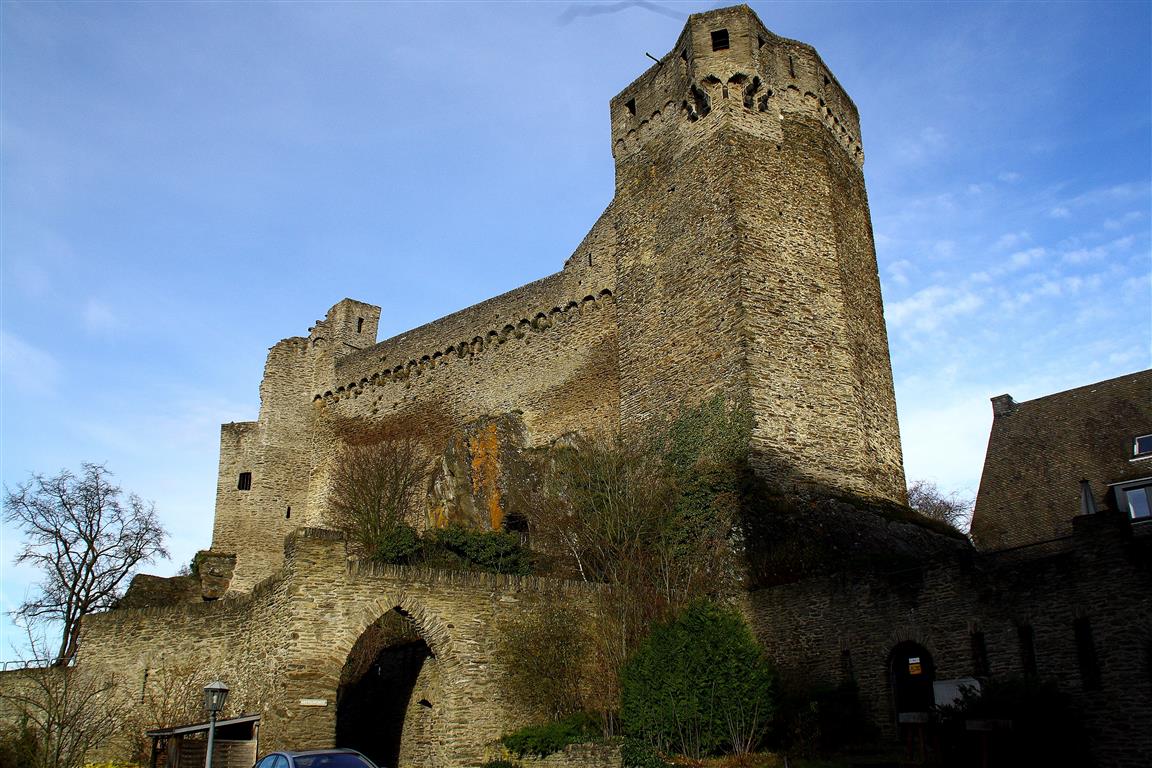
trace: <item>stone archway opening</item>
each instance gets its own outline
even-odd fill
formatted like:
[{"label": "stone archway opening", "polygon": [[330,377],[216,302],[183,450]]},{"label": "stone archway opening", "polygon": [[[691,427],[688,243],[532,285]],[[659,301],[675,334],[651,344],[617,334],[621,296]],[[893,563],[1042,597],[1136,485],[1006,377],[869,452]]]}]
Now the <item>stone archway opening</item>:
[{"label": "stone archway opening", "polygon": [[337,695],[335,745],[359,750],[380,766],[415,765],[432,765],[431,751],[436,701],[439,697],[436,658],[410,617],[400,609],[392,609],[368,626],[353,646],[342,670]]}]

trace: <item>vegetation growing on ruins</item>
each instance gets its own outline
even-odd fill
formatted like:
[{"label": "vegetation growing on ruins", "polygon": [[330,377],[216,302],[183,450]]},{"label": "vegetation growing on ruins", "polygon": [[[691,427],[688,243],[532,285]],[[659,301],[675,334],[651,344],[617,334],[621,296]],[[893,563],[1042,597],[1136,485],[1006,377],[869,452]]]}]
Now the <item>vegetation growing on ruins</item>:
[{"label": "vegetation growing on ruins", "polygon": [[556,722],[582,709],[585,703],[583,692],[588,684],[586,670],[591,651],[590,638],[583,616],[562,605],[543,605],[536,610],[521,615],[501,626],[497,643],[497,656],[504,664],[506,689],[512,699],[516,701],[528,712]]},{"label": "vegetation growing on ruins", "polygon": [[410,521],[412,511],[424,492],[426,476],[425,448],[418,438],[408,436],[383,438],[376,441],[345,444],[338,454],[332,478],[331,511],[333,524],[344,533],[354,554],[382,563],[464,569],[513,574],[526,574],[532,569],[529,554],[517,535],[500,531],[478,531],[455,525],[420,533]]},{"label": "vegetation growing on ruins", "polygon": [[24,768],[83,768],[90,753],[118,727],[119,707],[115,701],[116,687],[111,678],[97,676],[76,667],[53,666],[26,670],[23,685],[7,690],[3,695],[7,705],[19,714],[19,724],[0,735],[0,765],[7,763]]},{"label": "vegetation growing on ruins", "polygon": [[125,500],[122,489],[111,482],[111,473],[102,465],[84,462],[79,476],[64,468],[55,477],[36,473],[13,490],[5,488],[4,519],[19,528],[26,539],[15,560],[38,568],[43,576],[38,591],[14,612],[21,619],[33,625],[59,626],[60,642],[54,658],[58,664],[66,664],[76,653],[82,616],[113,607],[122,594],[125,585],[138,566],[168,556],[164,544],[166,535],[151,504],[130,493]]},{"label": "vegetation growing on ruins", "polygon": [[773,676],[760,648],[737,611],[705,601],[695,601],[672,621],[656,627],[630,658],[621,671],[621,721],[624,732],[667,754],[678,754],[697,759],[707,755],[748,753],[760,746],[774,711]]},{"label": "vegetation growing on ruins", "polygon": [[934,483],[924,480],[917,480],[908,485],[908,506],[927,519],[940,522],[964,535],[969,529],[974,503],[973,498],[961,496],[957,491],[947,492],[943,491]]},{"label": "vegetation growing on ruins", "polygon": [[357,554],[387,562],[405,562],[418,550],[418,540],[407,516],[422,488],[424,476],[422,446],[416,438],[407,436],[381,440],[373,443],[343,445],[337,457],[331,483],[330,506],[333,524],[347,536],[351,548]]}]

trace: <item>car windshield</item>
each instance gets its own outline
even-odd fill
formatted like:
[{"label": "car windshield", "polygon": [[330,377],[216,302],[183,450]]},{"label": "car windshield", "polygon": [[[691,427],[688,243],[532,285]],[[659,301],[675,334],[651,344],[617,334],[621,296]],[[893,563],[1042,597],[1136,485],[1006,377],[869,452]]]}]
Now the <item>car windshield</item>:
[{"label": "car windshield", "polygon": [[360,756],[352,754],[319,754],[317,755],[310,755],[294,756],[294,763],[297,768],[374,768],[370,762]]}]

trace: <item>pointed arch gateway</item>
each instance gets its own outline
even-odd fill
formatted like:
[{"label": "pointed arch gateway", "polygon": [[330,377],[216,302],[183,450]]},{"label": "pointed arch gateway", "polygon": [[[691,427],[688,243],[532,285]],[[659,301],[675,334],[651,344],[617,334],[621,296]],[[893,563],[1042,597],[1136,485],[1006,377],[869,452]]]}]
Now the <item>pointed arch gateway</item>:
[{"label": "pointed arch gateway", "polygon": [[340,674],[336,695],[335,746],[357,749],[382,766],[446,766],[444,730],[451,720],[452,691],[445,681],[451,679],[455,659],[445,626],[422,606],[402,599],[378,601],[366,609],[358,629],[345,643],[348,649]]}]

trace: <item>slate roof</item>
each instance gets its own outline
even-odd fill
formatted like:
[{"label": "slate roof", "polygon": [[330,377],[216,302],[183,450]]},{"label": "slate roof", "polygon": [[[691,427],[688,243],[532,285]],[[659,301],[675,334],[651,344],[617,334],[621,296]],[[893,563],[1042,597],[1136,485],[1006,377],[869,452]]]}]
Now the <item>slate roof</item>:
[{"label": "slate roof", "polygon": [[992,398],[994,417],[972,523],[972,535],[980,547],[1000,549],[1053,539],[1072,533],[1072,519],[1080,513],[1081,480],[1088,480],[1096,502],[1101,509],[1114,506],[1108,484],[1152,476],[1152,457],[1134,458],[1133,447],[1135,436],[1152,434],[1152,370],[1146,370],[1016,404],[1008,394]]}]

